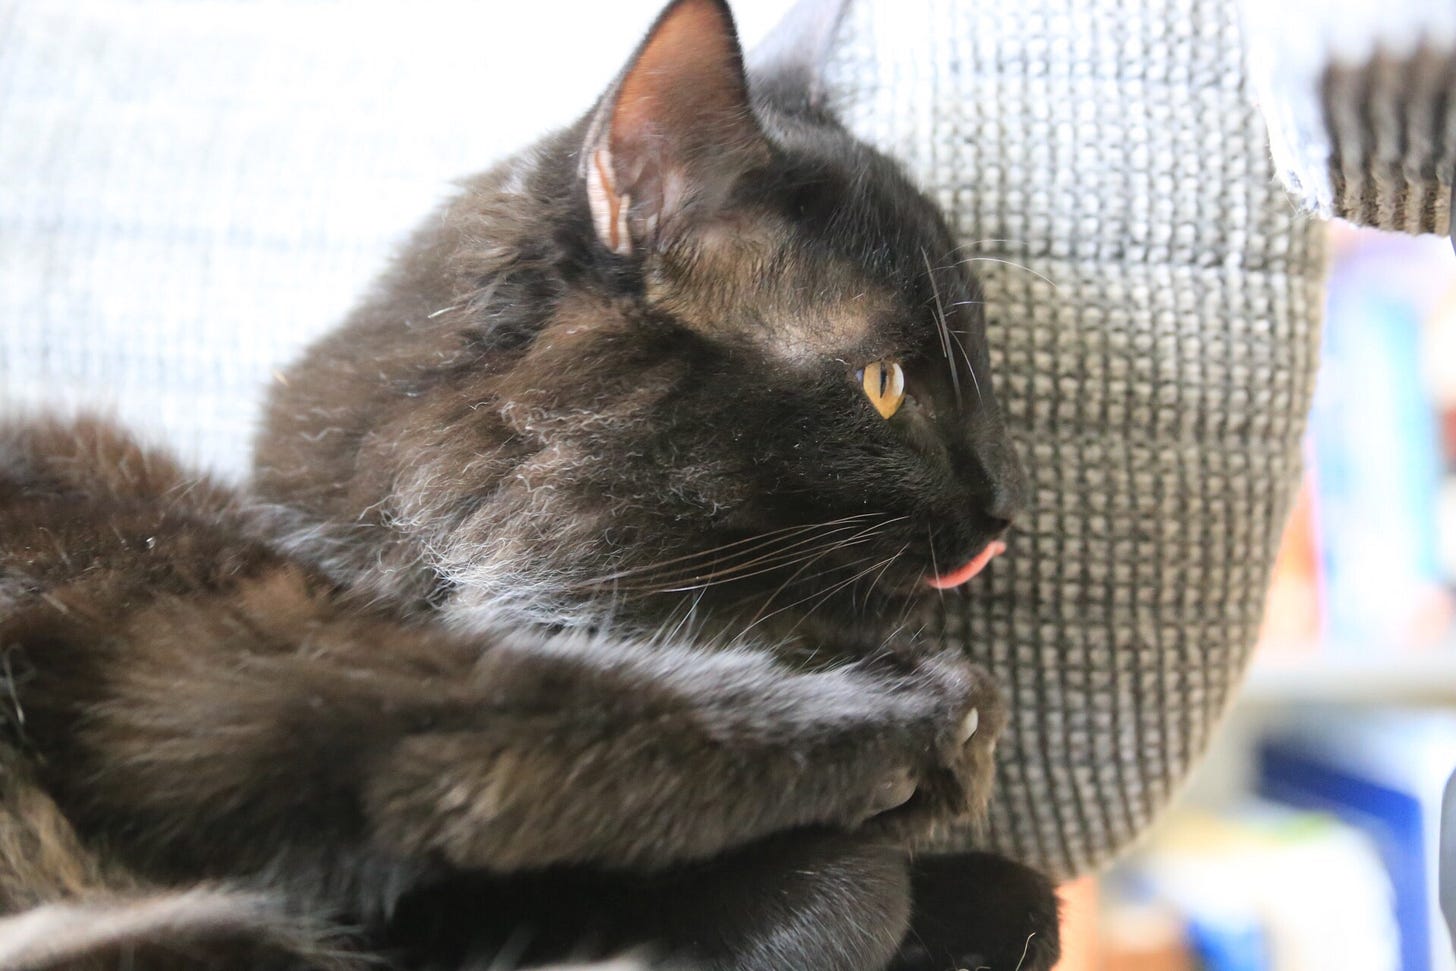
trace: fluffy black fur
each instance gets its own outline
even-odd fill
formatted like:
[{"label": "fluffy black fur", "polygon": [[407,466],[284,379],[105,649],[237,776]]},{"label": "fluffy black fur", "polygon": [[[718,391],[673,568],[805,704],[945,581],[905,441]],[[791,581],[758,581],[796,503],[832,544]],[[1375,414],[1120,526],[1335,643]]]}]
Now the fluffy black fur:
[{"label": "fluffy black fur", "polygon": [[[399,968],[458,968],[640,951],[643,961],[726,969],[939,969],[972,958],[997,970],[1048,968],[1056,956],[1055,898],[1042,878],[979,853],[912,863],[914,844],[933,827],[983,810],[1005,711],[984,671],[914,636],[913,613],[927,581],[972,559],[1003,533],[1021,501],[1022,477],[995,404],[977,295],[938,213],[889,160],[850,137],[822,107],[815,64],[834,17],[808,15],[810,60],[780,36],[751,84],[721,0],[674,0],[597,106],[580,123],[481,177],[424,225],[358,312],[294,366],[272,396],[255,481],[265,506],[193,477],[105,425],[19,425],[0,431],[0,649],[5,652],[8,754],[23,763],[32,841],[0,842],[5,910],[99,895],[132,913],[154,894],[210,881],[224,886],[197,914],[138,934],[155,966],[266,967],[277,953],[313,967],[368,952]],[[870,404],[862,373],[890,363],[904,370],[906,399],[887,419]],[[218,900],[236,899],[239,919],[218,920]],[[320,933],[352,927],[348,949]]]}]

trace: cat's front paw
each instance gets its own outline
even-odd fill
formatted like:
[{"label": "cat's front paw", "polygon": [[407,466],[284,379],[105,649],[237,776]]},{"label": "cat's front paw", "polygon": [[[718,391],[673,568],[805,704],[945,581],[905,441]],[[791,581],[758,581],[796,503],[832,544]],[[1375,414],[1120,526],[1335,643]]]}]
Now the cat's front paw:
[{"label": "cat's front paw", "polygon": [[1006,708],[999,689],[989,672],[954,652],[945,652],[920,660],[906,678],[907,690],[924,693],[926,703],[923,725],[925,743],[916,760],[886,777],[879,787],[876,824],[900,834],[917,835],[935,823],[979,817],[984,811],[993,785],[995,744],[1007,721]]},{"label": "cat's front paw", "polygon": [[911,869],[913,912],[910,928],[889,971],[951,971],[979,968],[997,971],[1050,971],[1060,956],[1059,901],[1048,877],[1010,859],[982,852],[920,857],[913,862]]}]

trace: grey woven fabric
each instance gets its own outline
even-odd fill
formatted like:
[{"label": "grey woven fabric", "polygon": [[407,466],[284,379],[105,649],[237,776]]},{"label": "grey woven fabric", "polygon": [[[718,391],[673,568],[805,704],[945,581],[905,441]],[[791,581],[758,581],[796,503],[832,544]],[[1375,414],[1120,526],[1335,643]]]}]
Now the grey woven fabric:
[{"label": "grey woven fabric", "polygon": [[1236,10],[1224,0],[952,2],[948,0],[860,0],[845,28],[833,88],[838,103],[859,133],[902,159],[947,208],[983,282],[998,386],[1034,484],[1033,508],[1012,535],[1011,550],[964,594],[945,599],[946,636],[991,664],[1009,690],[1015,724],[1003,744],[990,836],[995,846],[1068,875],[1093,867],[1135,836],[1167,801],[1205,746],[1244,669],[1262,611],[1271,559],[1299,473],[1299,441],[1312,388],[1323,269],[1320,227],[1296,216],[1272,173],[1263,129],[1245,85]]},{"label": "grey woven fabric", "polygon": [[[903,159],[949,210],[985,283],[1000,384],[1036,485],[1036,509],[968,599],[948,595],[949,633],[998,669],[1018,713],[1005,745],[991,837],[997,845],[1066,875],[1090,867],[1128,841],[1162,806],[1202,749],[1241,672],[1260,609],[1269,555],[1287,504],[1313,364],[1319,257],[1315,227],[1297,221],[1275,182],[1240,71],[1241,39],[1229,0],[1021,0],[1017,3],[861,0],[844,31],[835,81],[840,106],[860,132]],[[0,0],[0,408],[61,402],[113,406],[127,422],[230,474],[244,468],[259,395],[271,372],[346,311],[397,239],[463,173],[478,169],[588,105],[650,21],[659,0],[591,4],[565,17],[557,6],[441,3],[410,8],[353,2],[85,0],[64,4]],[[737,0],[751,34],[768,26],[787,0]]]},{"label": "grey woven fabric", "polygon": [[1268,121],[1270,138],[1280,175],[1296,199],[1313,213],[1338,216],[1369,226],[1412,233],[1449,232],[1452,182],[1456,172],[1456,47],[1456,4],[1417,0],[1244,0],[1251,77]]},{"label": "grey woven fabric", "polygon": [[[393,245],[463,178],[579,116],[609,82],[666,0],[614,0],[610,5],[559,0],[531,5],[447,0],[404,6],[390,0],[66,0],[0,0],[0,409],[93,407],[113,412],[127,425],[232,478],[245,472],[262,392],[276,369],[343,317],[387,260]],[[738,0],[746,30],[764,32],[786,6],[786,0]]]}]

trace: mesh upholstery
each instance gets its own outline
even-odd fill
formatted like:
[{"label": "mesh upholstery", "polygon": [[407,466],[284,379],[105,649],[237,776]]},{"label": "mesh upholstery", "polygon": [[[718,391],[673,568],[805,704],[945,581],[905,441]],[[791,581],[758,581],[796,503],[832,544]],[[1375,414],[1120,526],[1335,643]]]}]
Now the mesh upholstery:
[{"label": "mesh upholstery", "polygon": [[858,133],[900,158],[951,213],[967,258],[983,279],[996,381],[1033,483],[1033,502],[1002,557],[967,592],[945,598],[945,634],[996,670],[1010,694],[1014,725],[1003,744],[989,840],[1003,850],[1067,876],[1094,866],[1133,838],[1168,800],[1205,746],[1246,665],[1260,619],[1272,557],[1298,476],[1300,438],[1313,382],[1323,267],[1319,226],[1296,216],[1269,163],[1264,130],[1246,89],[1236,11],[1224,0],[953,2],[946,0],[862,0],[841,32],[832,90]]}]

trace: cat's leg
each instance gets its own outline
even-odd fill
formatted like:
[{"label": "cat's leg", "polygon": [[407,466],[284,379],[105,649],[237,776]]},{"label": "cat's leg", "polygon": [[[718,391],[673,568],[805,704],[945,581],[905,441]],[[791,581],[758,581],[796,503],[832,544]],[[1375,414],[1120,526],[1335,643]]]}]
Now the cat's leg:
[{"label": "cat's leg", "polygon": [[403,899],[389,927],[388,949],[404,956],[403,965],[435,968],[522,967],[592,961],[629,953],[650,968],[673,971],[881,971],[894,954],[908,924],[910,884],[905,853],[881,838],[823,830],[783,833],[703,862],[652,873],[574,867],[519,875],[459,874]]},{"label": "cat's leg", "polygon": [[381,840],[405,854],[438,854],[455,866],[509,870],[569,863],[648,867],[707,857],[770,833],[807,825],[856,827],[883,813],[888,825],[977,810],[988,788],[994,738],[1002,720],[997,693],[986,674],[958,659],[931,658],[897,671],[862,663],[816,673],[792,673],[766,654],[744,651],[726,653],[559,638],[549,642],[503,643],[485,655],[470,674],[470,701],[453,703],[451,722],[401,738],[373,768],[364,802]]},{"label": "cat's leg", "polygon": [[1048,971],[1056,962],[1060,954],[1058,900],[1050,881],[1039,872],[994,854],[975,852],[921,857],[911,867],[913,907],[911,929],[890,967],[891,971],[953,971],[980,968],[1010,971]]},{"label": "cat's leg", "polygon": [[885,830],[933,816],[973,811],[984,798],[1002,714],[990,678],[965,662],[938,656],[903,665],[862,663],[820,672],[793,672],[756,651],[712,652],[571,638],[500,637],[488,646],[347,611],[282,568],[212,596],[169,597],[97,628],[79,608],[0,631],[31,656],[34,675],[21,690],[30,735],[45,749],[48,780],[78,817],[170,871],[195,875],[200,864],[219,876],[264,870],[309,883],[305,892],[390,896],[423,865],[512,871],[575,863],[652,868],[708,857],[773,833],[802,826],[856,827],[880,815]]},{"label": "cat's leg", "polygon": [[1057,902],[1050,883],[1036,871],[987,853],[970,853],[909,859],[898,847],[867,835],[808,829],[780,834],[704,862],[650,874],[571,868],[519,875],[460,874],[405,899],[391,924],[391,947],[430,967],[533,966],[631,953],[653,968],[707,971],[898,971],[1049,971],[1059,955]]},{"label": "cat's leg", "polygon": [[677,945],[686,965],[721,971],[882,971],[895,953],[908,928],[911,902],[907,859],[902,849],[889,842],[850,833],[787,833],[728,855],[700,878],[696,893],[677,893],[678,906],[663,908],[669,940]]},{"label": "cat's leg", "polygon": [[693,964],[721,971],[879,971],[888,965],[890,971],[1050,971],[1059,956],[1058,902],[1053,887],[1044,875],[1000,856],[979,852],[923,857],[911,862],[897,846],[854,834],[799,832],[780,835],[730,854],[660,890],[663,939],[676,943]]}]

